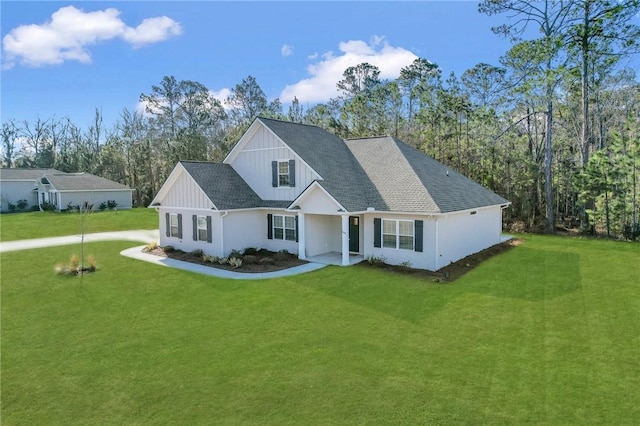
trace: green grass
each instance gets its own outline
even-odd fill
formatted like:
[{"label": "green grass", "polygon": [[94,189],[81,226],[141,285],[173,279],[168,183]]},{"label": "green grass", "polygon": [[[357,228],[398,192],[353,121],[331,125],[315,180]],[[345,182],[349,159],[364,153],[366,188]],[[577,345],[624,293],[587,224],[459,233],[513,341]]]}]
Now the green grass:
[{"label": "green grass", "polygon": [[[29,212],[27,213],[5,214],[0,215],[0,241],[11,241],[15,240],[80,234],[83,224],[81,215],[77,213],[39,212]],[[84,228],[86,233],[140,229],[156,229],[158,225],[158,213],[152,209],[144,208],[136,208],[128,210],[93,212],[84,216]]]},{"label": "green grass", "polygon": [[235,281],[215,279],[140,262],[116,254],[131,243],[113,242],[86,245],[99,261],[99,272],[81,278],[53,276],[53,265],[79,250],[76,246],[2,254],[2,335],[2,424],[277,424],[639,424],[640,416],[640,244],[534,236],[527,236],[524,244],[486,262],[453,284],[437,284],[369,267],[331,267],[300,276],[263,281]]}]

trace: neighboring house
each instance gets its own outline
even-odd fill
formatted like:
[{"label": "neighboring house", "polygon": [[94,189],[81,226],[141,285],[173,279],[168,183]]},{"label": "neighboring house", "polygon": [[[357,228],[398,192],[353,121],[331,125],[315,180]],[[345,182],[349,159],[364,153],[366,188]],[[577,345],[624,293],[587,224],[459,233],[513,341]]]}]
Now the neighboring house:
[{"label": "neighboring house", "polygon": [[177,164],[150,205],[160,212],[160,245],[190,251],[198,249],[210,255],[227,256],[232,251],[250,247],[297,253],[301,259],[332,253],[338,254],[342,265],[350,265],[350,259],[381,258],[392,264],[408,264],[415,268],[434,270],[501,242],[502,210],[509,205],[509,201],[392,137],[381,137],[344,140],[318,127],[257,117],[222,163],[181,161]]},{"label": "neighboring house", "polygon": [[27,202],[25,209],[30,209],[38,205],[38,196],[37,191],[34,185],[35,181],[46,174],[63,173],[54,169],[34,169],[12,168],[2,168],[0,171],[0,198],[1,204],[0,211],[5,212],[10,211],[9,204],[16,206],[21,199]]},{"label": "neighboring house", "polygon": [[87,173],[70,173],[57,172],[53,173],[45,173],[35,180],[35,184],[37,192],[39,205],[46,203],[54,206],[56,210],[65,210],[72,206],[92,206],[94,210],[98,210],[102,203],[115,202],[118,209],[128,209],[132,207],[132,190],[125,185],[97,176]]}]

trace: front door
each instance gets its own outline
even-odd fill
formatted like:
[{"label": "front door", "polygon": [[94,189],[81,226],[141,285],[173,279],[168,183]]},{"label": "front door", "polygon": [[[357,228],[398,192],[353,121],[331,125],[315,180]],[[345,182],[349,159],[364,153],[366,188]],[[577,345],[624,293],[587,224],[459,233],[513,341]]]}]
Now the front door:
[{"label": "front door", "polygon": [[359,216],[349,216],[349,251],[358,253],[360,251],[359,244]]}]

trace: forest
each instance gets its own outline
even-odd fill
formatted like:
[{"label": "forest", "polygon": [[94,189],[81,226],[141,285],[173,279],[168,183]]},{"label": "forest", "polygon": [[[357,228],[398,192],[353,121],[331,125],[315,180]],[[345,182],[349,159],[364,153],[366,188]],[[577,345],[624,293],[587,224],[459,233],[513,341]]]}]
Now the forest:
[{"label": "forest", "polygon": [[[253,75],[242,79],[223,102],[214,98],[209,89],[199,82],[166,76],[139,96],[145,111],[122,109],[116,124],[104,126],[101,110],[97,107],[91,124],[84,129],[67,118],[50,117],[21,121],[9,118],[2,123],[2,167],[50,167],[67,172],[85,171],[131,186],[135,206],[147,206],[178,160],[222,161],[257,115],[319,126],[343,138],[392,135],[497,192],[512,202],[504,215],[505,229],[515,232],[577,232],[611,238],[640,239],[639,211],[640,193],[640,83],[635,69],[625,65],[640,49],[640,0],[570,0],[566,1],[484,0],[478,3],[479,13],[504,17],[504,24],[491,29],[499,37],[507,37],[512,43],[498,64],[479,63],[458,76],[453,73],[444,76],[437,63],[420,57],[403,69],[395,80],[382,80],[377,66],[365,62],[345,69],[341,80],[336,82],[340,95],[322,104],[303,105],[295,98],[288,106],[267,97]],[[538,37],[523,38],[533,28]]]}]

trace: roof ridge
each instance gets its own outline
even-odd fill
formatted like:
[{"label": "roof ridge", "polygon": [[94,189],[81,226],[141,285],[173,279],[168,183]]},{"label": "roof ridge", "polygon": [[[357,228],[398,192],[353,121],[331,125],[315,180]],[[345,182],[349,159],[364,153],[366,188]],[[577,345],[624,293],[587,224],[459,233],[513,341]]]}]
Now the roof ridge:
[{"label": "roof ridge", "polygon": [[280,123],[295,125],[310,127],[311,127],[323,130],[329,132],[327,133],[331,133],[322,127],[315,125],[306,123],[302,123],[290,121],[279,119],[272,118],[261,116],[257,116],[256,119],[272,121]]}]

